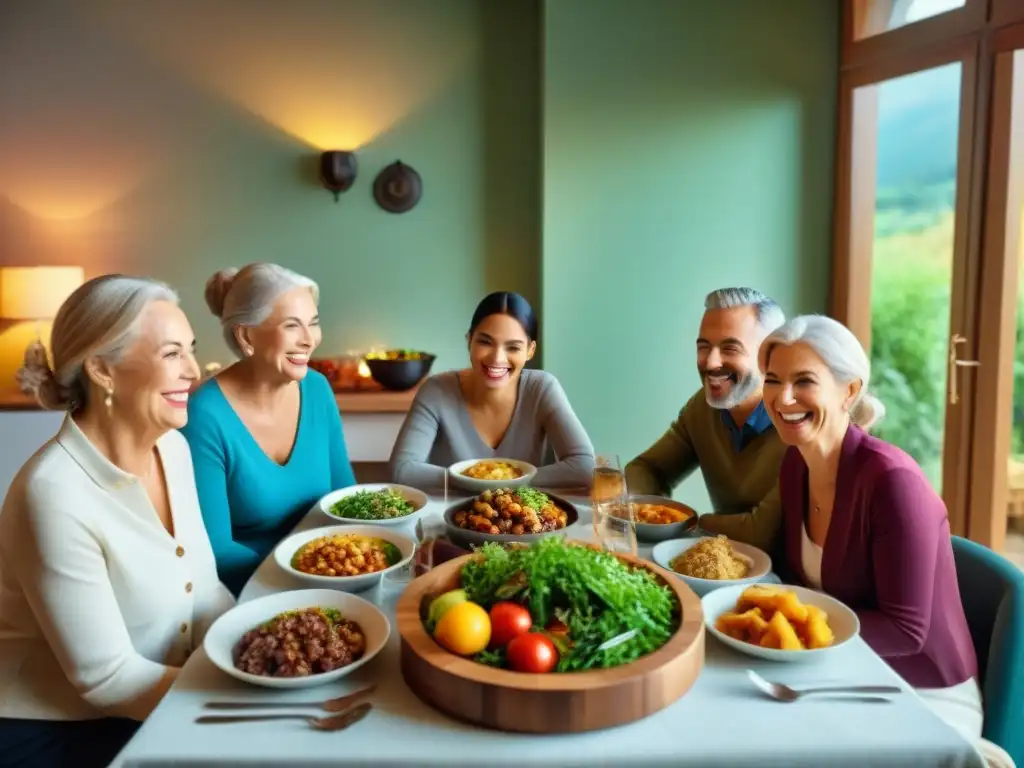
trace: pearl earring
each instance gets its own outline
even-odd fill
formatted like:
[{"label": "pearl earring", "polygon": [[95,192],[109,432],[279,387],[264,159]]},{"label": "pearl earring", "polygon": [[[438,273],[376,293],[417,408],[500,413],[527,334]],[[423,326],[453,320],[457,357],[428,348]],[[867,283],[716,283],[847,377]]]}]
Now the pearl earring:
[{"label": "pearl earring", "polygon": [[106,396],[104,402],[104,404],[107,410],[108,414],[111,412],[113,403],[113,389],[109,387],[106,390]]}]

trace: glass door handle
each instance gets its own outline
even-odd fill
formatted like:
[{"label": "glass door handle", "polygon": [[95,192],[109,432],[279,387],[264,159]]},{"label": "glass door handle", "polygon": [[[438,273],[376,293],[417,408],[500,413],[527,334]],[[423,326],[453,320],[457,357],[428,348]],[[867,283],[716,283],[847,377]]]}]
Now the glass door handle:
[{"label": "glass door handle", "polygon": [[958,368],[976,368],[981,366],[980,361],[974,360],[963,360],[958,357],[958,347],[966,343],[967,338],[958,333],[952,335],[950,339],[949,364],[949,370],[948,374],[949,382],[949,403],[953,405],[959,403],[958,384]]}]

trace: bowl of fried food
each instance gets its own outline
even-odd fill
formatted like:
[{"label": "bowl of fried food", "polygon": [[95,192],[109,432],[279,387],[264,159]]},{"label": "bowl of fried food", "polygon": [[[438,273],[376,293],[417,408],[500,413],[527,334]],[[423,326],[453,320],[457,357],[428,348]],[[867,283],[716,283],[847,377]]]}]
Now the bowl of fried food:
[{"label": "bowl of fried food", "polygon": [[320,499],[318,507],[322,513],[337,523],[385,525],[403,525],[415,520],[427,510],[429,499],[425,493],[409,486],[390,483],[356,485],[333,491]]},{"label": "bowl of fried food", "polygon": [[694,510],[688,506],[672,499],[653,495],[631,495],[629,500],[632,506],[637,538],[641,542],[652,543],[681,538],[697,526],[698,516]]},{"label": "bowl of fried food", "polygon": [[563,498],[529,487],[515,487],[485,491],[474,498],[456,503],[446,510],[444,518],[449,538],[457,545],[469,548],[479,547],[487,542],[510,543],[530,543],[549,535],[564,534],[578,521],[579,515],[575,506]]},{"label": "bowl of fried food", "polygon": [[697,594],[701,596],[722,587],[757,583],[771,572],[771,559],[767,553],[752,546],[732,541],[726,536],[715,536],[664,541],[656,545],[651,552],[654,562],[678,576]]},{"label": "bowl of fried food", "polygon": [[528,462],[508,458],[469,459],[454,463],[447,470],[453,486],[475,493],[502,488],[511,488],[529,485],[536,474],[537,468]]},{"label": "bowl of fried food", "polygon": [[860,633],[860,625],[856,613],[843,603],[824,593],[798,586],[757,584],[734,586],[713,591],[702,598],[706,626],[709,632],[727,645],[745,654],[773,661],[796,662],[816,660],[833,653]]},{"label": "bowl of fried food", "polygon": [[383,574],[402,567],[411,561],[416,551],[416,542],[409,536],[386,527],[345,525],[311,529],[294,534],[283,540],[274,550],[274,557],[280,568],[297,579],[317,587],[353,592],[367,589],[375,585]]},{"label": "bowl of fried food", "polygon": [[390,624],[386,616],[372,603],[352,594],[324,589],[310,589],[278,593],[238,604],[215,621],[204,637],[203,647],[212,663],[228,675],[244,682],[270,688],[308,688],[336,681],[365,665],[383,649],[390,635]]}]

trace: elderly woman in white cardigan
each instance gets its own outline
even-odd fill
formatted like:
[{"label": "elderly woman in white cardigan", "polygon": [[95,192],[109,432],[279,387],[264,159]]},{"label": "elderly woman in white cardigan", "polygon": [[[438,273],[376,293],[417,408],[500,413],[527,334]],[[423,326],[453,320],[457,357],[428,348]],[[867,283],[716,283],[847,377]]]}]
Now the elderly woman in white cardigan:
[{"label": "elderly woman in white cardigan", "polygon": [[0,518],[0,749],[10,764],[47,768],[51,766],[106,766],[158,703],[213,619],[234,602],[217,577],[211,549],[200,514],[189,448],[178,430],[187,420],[188,394],[198,376],[191,328],[171,288],[151,280],[107,274],[86,283],[67,299],[55,319],[52,338],[53,369],[40,348],[31,349],[20,375],[45,407],[69,412],[59,432],[26,463],[9,488]]}]

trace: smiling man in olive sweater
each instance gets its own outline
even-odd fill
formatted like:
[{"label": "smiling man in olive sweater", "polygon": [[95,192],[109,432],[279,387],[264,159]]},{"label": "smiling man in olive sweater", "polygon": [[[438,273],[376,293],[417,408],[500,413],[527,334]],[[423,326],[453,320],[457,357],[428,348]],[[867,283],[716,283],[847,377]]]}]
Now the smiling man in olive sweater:
[{"label": "smiling man in olive sweater", "polygon": [[720,533],[772,553],[782,524],[778,484],[780,465],[785,450],[762,403],[762,380],[756,361],[762,340],[786,320],[778,304],[758,291],[747,288],[725,288],[708,294],[697,344],[698,369],[704,387],[690,398],[666,433],[647,450],[628,463],[625,472],[630,493],[670,496],[675,486],[699,468],[703,475],[715,513],[700,516],[700,527],[709,533]]}]

